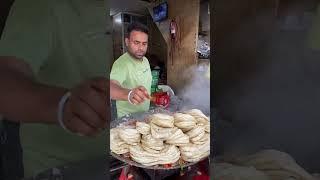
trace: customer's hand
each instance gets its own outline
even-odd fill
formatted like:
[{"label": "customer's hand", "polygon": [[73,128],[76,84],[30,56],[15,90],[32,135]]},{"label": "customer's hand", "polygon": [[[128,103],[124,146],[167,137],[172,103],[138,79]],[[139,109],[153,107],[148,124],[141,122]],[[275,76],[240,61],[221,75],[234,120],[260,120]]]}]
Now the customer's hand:
[{"label": "customer's hand", "polygon": [[72,89],[71,90],[71,95],[69,99],[65,104],[63,121],[66,127],[71,131],[78,134],[88,136],[93,136],[98,134],[101,130],[105,128],[109,122],[110,112],[110,102],[108,98],[109,94],[109,81],[105,78],[95,78],[82,83]]}]

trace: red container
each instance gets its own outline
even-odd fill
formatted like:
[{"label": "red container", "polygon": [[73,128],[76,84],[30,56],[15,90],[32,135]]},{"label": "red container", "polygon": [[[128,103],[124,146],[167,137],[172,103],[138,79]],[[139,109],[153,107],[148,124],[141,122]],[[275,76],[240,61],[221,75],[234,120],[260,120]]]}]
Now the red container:
[{"label": "red container", "polygon": [[168,93],[166,92],[156,92],[152,94],[152,101],[153,101],[155,105],[165,107],[163,108],[167,108],[169,106],[170,102],[170,97]]}]

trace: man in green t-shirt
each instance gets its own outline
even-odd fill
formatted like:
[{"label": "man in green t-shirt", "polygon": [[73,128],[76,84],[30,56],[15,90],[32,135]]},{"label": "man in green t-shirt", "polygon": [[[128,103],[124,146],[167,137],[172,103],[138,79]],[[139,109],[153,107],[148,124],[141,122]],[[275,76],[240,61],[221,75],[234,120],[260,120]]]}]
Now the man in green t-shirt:
[{"label": "man in green t-shirt", "polygon": [[137,23],[133,23],[128,26],[127,35],[125,41],[127,48],[127,52],[118,58],[114,63],[111,70],[110,79],[110,87],[118,90],[115,94],[111,95],[111,98],[116,100],[117,116],[121,117],[127,114],[131,113],[147,111],[150,105],[150,98],[152,77],[151,72],[150,66],[148,60],[145,56],[147,51],[148,43],[148,29],[143,24]]},{"label": "man in green t-shirt", "polygon": [[[111,49],[111,37],[106,32],[106,27],[111,27],[109,19],[106,15],[106,1],[76,0],[33,0],[29,1],[21,0],[15,0],[11,8],[0,42],[0,113],[6,120],[0,120],[0,124],[4,124],[0,130],[1,140],[0,153],[1,157],[0,172],[0,179],[21,179],[23,172],[9,163],[23,161],[15,157],[23,157],[24,171],[25,177],[31,177],[49,168],[60,166],[73,162],[93,159],[99,157],[104,158],[106,153],[105,136],[102,130],[107,126],[108,94],[108,83],[106,78],[110,53],[105,49]],[[16,155],[12,145],[20,141],[10,142],[12,138],[20,136],[9,134],[10,130],[6,130],[8,122],[21,122],[20,134],[23,156]],[[67,130],[60,128],[58,123]]]}]

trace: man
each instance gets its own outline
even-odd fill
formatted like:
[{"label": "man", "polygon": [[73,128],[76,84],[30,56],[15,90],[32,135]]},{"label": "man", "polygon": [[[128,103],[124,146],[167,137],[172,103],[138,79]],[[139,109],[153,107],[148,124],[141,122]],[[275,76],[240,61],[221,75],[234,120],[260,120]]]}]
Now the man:
[{"label": "man", "polygon": [[[114,63],[111,71],[110,78],[110,92],[114,92],[110,94],[111,98],[117,100],[116,104],[117,108],[117,116],[121,117],[127,114],[131,113],[147,111],[150,105],[150,98],[152,77],[149,62],[145,55],[147,51],[148,45],[148,29],[143,24],[137,23],[133,23],[128,26],[127,33],[125,40],[127,52],[118,58]],[[130,167],[129,170],[130,174],[133,174],[135,179],[143,179],[148,175],[151,177],[154,171],[149,170],[140,168]],[[177,172],[173,171],[167,171],[166,172],[162,172],[157,176],[164,178]]]},{"label": "man", "polygon": [[143,24],[137,23],[133,23],[128,26],[127,35],[125,41],[127,49],[127,52],[118,58],[114,63],[111,71],[110,78],[110,86],[118,90],[116,94],[110,96],[111,98],[116,100],[117,114],[118,117],[121,117],[127,114],[131,113],[147,111],[150,105],[150,98],[152,77],[150,67],[148,60],[145,56],[148,46],[148,30]]},{"label": "man", "polygon": [[[105,1],[65,0],[50,1],[36,0],[29,1],[15,0],[8,17],[0,42],[0,114],[6,119],[0,122],[3,126],[1,133],[1,153],[0,179],[20,179],[23,175],[19,159],[15,160],[12,158],[21,157],[19,148],[11,148],[19,142],[19,136],[10,134],[12,122],[21,122],[20,134],[23,153],[24,172],[26,177],[30,177],[49,168],[64,165],[71,162],[106,156],[105,137],[102,131],[107,126],[107,94],[107,82],[105,78],[107,73],[106,69],[109,56],[105,49],[111,49],[108,42],[112,39],[105,32],[106,23],[105,8]],[[84,136],[96,136],[95,138],[83,137]],[[19,129],[15,128],[15,132],[19,132]]]}]

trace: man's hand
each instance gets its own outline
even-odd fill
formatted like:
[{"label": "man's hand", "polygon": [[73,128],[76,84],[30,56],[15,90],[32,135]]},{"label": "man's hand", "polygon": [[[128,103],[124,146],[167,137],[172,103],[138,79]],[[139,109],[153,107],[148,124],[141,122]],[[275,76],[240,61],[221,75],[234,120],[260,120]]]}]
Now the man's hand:
[{"label": "man's hand", "polygon": [[63,121],[66,127],[73,132],[83,135],[89,136],[93,136],[98,134],[102,129],[106,128],[110,114],[110,109],[107,107],[110,103],[107,95],[109,95],[109,82],[104,78],[95,78],[80,84],[71,90],[71,95],[69,99],[65,104]]},{"label": "man's hand", "polygon": [[144,102],[145,100],[150,99],[150,97],[146,88],[142,86],[137,86],[139,87],[133,88],[129,98],[132,103],[138,105],[136,104],[140,104]]}]

